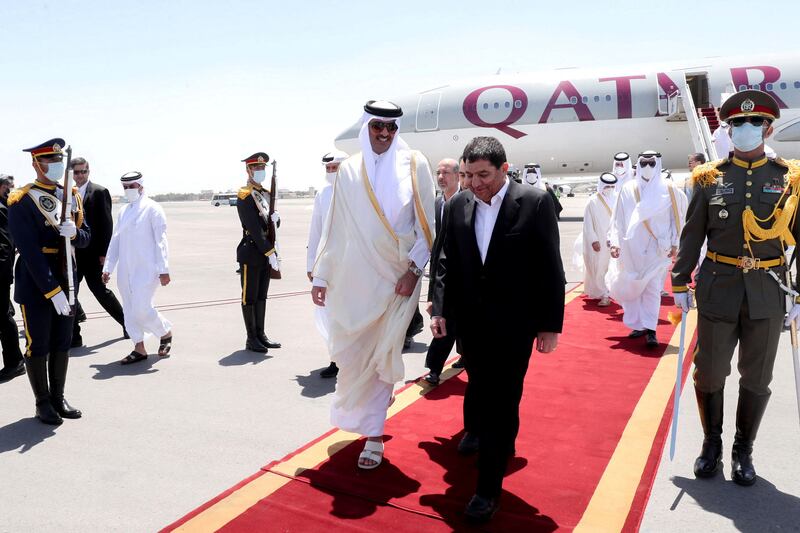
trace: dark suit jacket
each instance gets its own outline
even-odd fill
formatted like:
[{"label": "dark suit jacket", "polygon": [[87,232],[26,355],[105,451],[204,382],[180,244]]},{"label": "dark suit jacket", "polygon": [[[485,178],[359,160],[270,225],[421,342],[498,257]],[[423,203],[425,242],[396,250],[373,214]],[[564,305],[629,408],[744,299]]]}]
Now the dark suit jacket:
[{"label": "dark suit jacket", "polygon": [[13,281],[13,273],[15,254],[15,249],[13,241],[8,225],[8,208],[5,200],[0,199],[0,283],[10,285]]},{"label": "dark suit jacket", "polygon": [[75,250],[79,265],[86,261],[97,263],[97,258],[106,255],[113,231],[112,202],[108,190],[102,186],[89,181],[86,187],[85,194],[82,198],[86,223],[91,229],[91,239],[87,248]]},{"label": "dark suit jacket", "polygon": [[429,272],[429,278],[428,301],[432,302],[437,269],[438,265],[438,257],[441,250],[442,244],[444,242],[442,226],[442,206],[445,202],[443,195],[440,195],[435,198],[435,229],[436,235],[431,252]]},{"label": "dark suit jacket", "polygon": [[559,232],[552,197],[546,192],[511,181],[502,203],[489,245],[485,265],[481,260],[474,229],[477,199],[468,190],[456,195],[445,205],[444,240],[438,259],[433,300],[433,315],[453,319],[457,326],[456,334],[466,342],[482,337],[490,342],[513,343],[532,338],[540,332],[561,332],[564,314],[565,280],[559,245]]}]

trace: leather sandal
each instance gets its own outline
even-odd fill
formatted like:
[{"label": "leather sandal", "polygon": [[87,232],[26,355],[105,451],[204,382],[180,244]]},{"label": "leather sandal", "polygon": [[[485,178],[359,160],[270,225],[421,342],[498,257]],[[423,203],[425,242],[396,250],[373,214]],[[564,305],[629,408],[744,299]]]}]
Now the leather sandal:
[{"label": "leather sandal", "polygon": [[[359,456],[358,467],[362,469],[368,470],[376,468],[381,464],[384,450],[384,443],[381,441],[377,441],[367,440],[364,449]],[[370,460],[374,462],[374,464],[364,465],[361,461],[363,460]]]},{"label": "leather sandal", "polygon": [[168,337],[161,338],[159,347],[158,352],[159,357],[168,357],[171,349],[172,339],[171,333]]},{"label": "leather sandal", "polygon": [[147,354],[142,354],[133,350],[131,353],[120,361],[121,365],[126,365],[130,364],[147,359]]}]

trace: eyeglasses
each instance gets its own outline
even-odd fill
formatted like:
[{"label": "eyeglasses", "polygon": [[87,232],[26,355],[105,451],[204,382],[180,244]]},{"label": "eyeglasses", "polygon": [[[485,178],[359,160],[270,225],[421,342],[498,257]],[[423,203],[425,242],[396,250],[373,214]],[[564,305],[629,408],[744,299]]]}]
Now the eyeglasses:
[{"label": "eyeglasses", "polygon": [[89,174],[89,170],[87,169],[85,170],[74,170],[73,172],[78,175]]},{"label": "eyeglasses", "polygon": [[645,167],[643,166],[648,166],[655,167],[656,163],[655,159],[652,159],[648,160],[641,160],[640,162],[640,166]]},{"label": "eyeglasses", "polygon": [[370,124],[371,129],[376,132],[381,132],[385,128],[390,132],[394,132],[399,128],[395,122],[391,122],[371,121]]},{"label": "eyeglasses", "polygon": [[764,117],[758,116],[752,116],[748,117],[737,117],[730,119],[730,123],[733,127],[737,127],[747,122],[759,127],[763,125],[766,120],[769,125],[769,120]]}]

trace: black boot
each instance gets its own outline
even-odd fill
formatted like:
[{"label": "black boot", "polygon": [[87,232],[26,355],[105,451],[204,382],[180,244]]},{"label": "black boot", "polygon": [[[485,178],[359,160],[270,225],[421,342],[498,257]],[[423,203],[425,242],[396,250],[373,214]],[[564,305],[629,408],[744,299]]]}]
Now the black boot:
[{"label": "black boot", "polygon": [[268,348],[259,339],[257,334],[256,323],[255,306],[251,304],[246,305],[242,305],[242,311],[247,335],[246,350],[262,353],[268,353]]},{"label": "black boot", "polygon": [[259,341],[268,348],[275,348],[273,349],[281,348],[281,343],[270,341],[266,335],[264,330],[265,318],[265,312],[266,300],[259,300],[254,304],[255,308],[255,318],[256,330]]},{"label": "black boot", "polygon": [[711,393],[706,393],[695,388],[695,390],[700,418],[704,433],[704,439],[701,452],[694,465],[694,472],[696,477],[703,478],[714,477],[720,465],[722,449],[722,429],[723,421],[724,389]]},{"label": "black boot", "polygon": [[63,418],[72,419],[81,418],[82,414],[80,410],[74,408],[64,399],[64,390],[67,372],[69,356],[67,352],[53,352],[50,356],[48,372],[49,374],[51,403],[56,412]]},{"label": "black boot", "polygon": [[762,418],[771,394],[757,394],[740,387],[736,419],[736,432],[732,452],[732,478],[735,483],[744,486],[752,486],[756,481],[756,474],[752,460],[753,444]]},{"label": "black boot", "polygon": [[41,422],[51,425],[61,425],[63,421],[61,417],[52,406],[48,383],[47,362],[47,356],[43,357],[30,357],[26,359],[26,365],[27,373],[36,401],[36,416]]}]

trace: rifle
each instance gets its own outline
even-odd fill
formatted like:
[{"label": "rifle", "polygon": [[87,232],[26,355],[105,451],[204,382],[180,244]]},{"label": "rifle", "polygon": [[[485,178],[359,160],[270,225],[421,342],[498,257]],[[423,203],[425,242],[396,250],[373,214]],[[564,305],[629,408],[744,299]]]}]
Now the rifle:
[{"label": "rifle", "polygon": [[[273,244],[276,256],[279,262],[278,252],[277,235],[275,223],[272,221],[271,216],[275,211],[275,205],[277,193],[276,182],[276,170],[277,162],[275,159],[272,164],[272,170],[269,205],[269,215],[267,222],[267,235]],[[280,270],[276,270],[270,266],[270,279],[281,279],[282,276]]]},{"label": "rifle", "polygon": [[[67,146],[65,150],[67,157],[65,169],[60,222],[71,220],[72,210],[72,193],[73,171],[71,167],[72,151],[71,146]],[[64,237],[64,249],[66,268],[66,274],[68,286],[68,301],[71,306],[75,305],[75,283],[73,269],[73,251],[71,239],[68,237]]]}]

